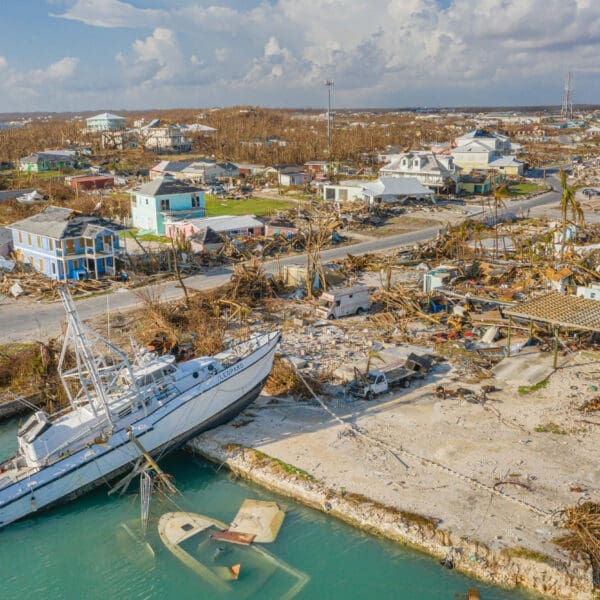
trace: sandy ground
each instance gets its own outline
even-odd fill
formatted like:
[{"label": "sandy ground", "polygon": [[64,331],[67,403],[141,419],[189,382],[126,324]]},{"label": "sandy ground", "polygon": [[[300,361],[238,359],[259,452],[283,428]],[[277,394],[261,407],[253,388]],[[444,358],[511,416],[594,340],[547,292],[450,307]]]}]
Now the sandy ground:
[{"label": "sandy ground", "polygon": [[[440,527],[482,542],[494,549],[522,547],[564,560],[567,556],[550,541],[557,535],[555,510],[583,499],[600,500],[600,427],[582,421],[600,422],[600,413],[583,413],[577,409],[584,401],[598,395],[594,390],[600,371],[600,355],[574,353],[562,368],[552,375],[546,388],[523,395],[506,383],[495,382],[502,390],[489,394],[485,405],[466,400],[437,398],[433,390],[441,384],[447,387],[463,386],[455,370],[442,363],[416,388],[391,393],[373,402],[330,400],[328,405],[377,439],[437,462],[488,486],[507,480],[525,485],[501,484],[499,489],[548,513],[546,518],[511,500],[491,493],[455,475],[401,452],[397,455],[406,465],[375,444],[347,434],[347,427],[336,423],[321,407],[287,401],[275,402],[264,396],[233,422],[203,435],[222,444],[236,443],[252,447],[308,472],[331,488],[361,494],[382,503],[440,519]],[[560,433],[534,430],[551,428]]]}]

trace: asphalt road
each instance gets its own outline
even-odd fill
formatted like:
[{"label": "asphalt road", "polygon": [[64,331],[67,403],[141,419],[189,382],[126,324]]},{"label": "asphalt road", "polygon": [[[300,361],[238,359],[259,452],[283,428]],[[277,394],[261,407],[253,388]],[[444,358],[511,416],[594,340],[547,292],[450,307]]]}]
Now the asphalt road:
[{"label": "asphalt road", "polygon": [[[61,303],[33,303],[25,301],[0,304],[0,343],[36,340],[42,340],[60,334],[64,311]],[[174,281],[135,290],[120,289],[110,294],[79,300],[75,304],[82,319],[88,319],[108,311],[115,312],[131,309],[142,305],[140,294],[159,294],[161,299],[165,301],[182,297],[182,290]],[[358,255],[418,244],[433,239],[441,227],[436,226],[412,232],[390,236],[324,251],[322,255],[324,261],[345,257],[348,253]],[[233,270],[224,268],[186,278],[185,283],[190,288],[200,290],[212,289],[226,283]],[[561,194],[554,191],[528,200],[510,202],[506,209],[499,211],[499,214],[518,214],[532,208],[558,203]],[[265,269],[271,273],[277,273],[282,266],[293,264],[304,265],[305,261],[304,255],[295,255],[266,262]],[[557,181],[550,181],[556,190]]]}]

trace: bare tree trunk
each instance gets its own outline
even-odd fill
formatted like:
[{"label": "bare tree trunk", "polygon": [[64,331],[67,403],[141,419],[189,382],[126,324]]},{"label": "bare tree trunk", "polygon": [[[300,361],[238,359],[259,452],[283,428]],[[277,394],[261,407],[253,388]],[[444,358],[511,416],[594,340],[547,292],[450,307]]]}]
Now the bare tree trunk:
[{"label": "bare tree trunk", "polygon": [[187,288],[185,285],[181,276],[178,263],[177,250],[176,250],[173,238],[171,238],[171,247],[173,259],[174,269],[177,278],[181,286],[184,293],[184,299],[186,308],[189,308],[189,296]]}]

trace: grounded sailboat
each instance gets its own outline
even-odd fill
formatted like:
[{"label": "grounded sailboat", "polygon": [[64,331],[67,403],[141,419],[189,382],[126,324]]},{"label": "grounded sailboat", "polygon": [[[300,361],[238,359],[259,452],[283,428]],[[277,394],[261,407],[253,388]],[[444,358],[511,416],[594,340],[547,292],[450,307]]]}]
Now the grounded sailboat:
[{"label": "grounded sailboat", "polygon": [[[18,431],[18,450],[15,456],[0,465],[0,528],[39,510],[76,497],[130,469],[133,463],[144,461],[140,447],[154,457],[159,457],[201,432],[230,420],[251,403],[259,394],[271,370],[276,346],[280,338],[280,331],[256,335],[213,356],[193,359],[177,364],[174,357],[138,352],[134,361],[130,361],[124,352],[80,321],[68,291],[60,287],[60,293],[67,315],[67,329],[59,364],[60,375],[70,403],[68,408],[53,415],[40,411],[32,415]],[[67,369],[65,363],[68,347],[74,352],[75,366]]]}]

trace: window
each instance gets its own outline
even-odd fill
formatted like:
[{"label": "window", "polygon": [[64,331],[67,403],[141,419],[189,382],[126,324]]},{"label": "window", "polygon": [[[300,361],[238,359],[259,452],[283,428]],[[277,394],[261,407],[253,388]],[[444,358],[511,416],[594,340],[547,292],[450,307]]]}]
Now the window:
[{"label": "window", "polygon": [[74,253],[75,251],[75,247],[74,240],[72,239],[67,239],[66,242],[66,249],[67,253]]},{"label": "window", "polygon": [[168,199],[161,199],[160,202],[160,207],[162,211],[169,211],[170,209],[170,200]]},{"label": "window", "polygon": [[27,244],[30,246],[32,246],[32,239],[31,234],[28,233],[27,236]]},{"label": "window", "polygon": [[39,259],[38,263],[39,271],[43,272],[44,270],[44,263],[43,259]]},{"label": "window", "polygon": [[54,241],[53,239],[49,239],[49,247],[50,251],[54,251]]},{"label": "window", "polygon": [[56,265],[53,261],[51,264],[51,271],[53,275],[56,275]]},{"label": "window", "polygon": [[346,189],[340,189],[339,192],[339,201],[346,202],[348,199],[348,190]]},{"label": "window", "polygon": [[18,241],[19,243],[23,243],[23,238],[22,231],[18,231]]},{"label": "window", "polygon": [[36,238],[36,243],[38,248],[42,248],[42,237],[39,235],[37,235]]},{"label": "window", "polygon": [[327,187],[326,190],[325,195],[326,193],[326,200],[335,200],[335,188],[331,188]]},{"label": "window", "polygon": [[147,206],[149,202],[147,197],[145,200],[145,203]]},{"label": "window", "polygon": [[196,208],[200,207],[200,198],[197,196],[192,196],[191,200],[191,204],[192,208]]}]

